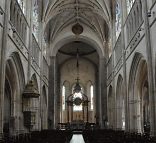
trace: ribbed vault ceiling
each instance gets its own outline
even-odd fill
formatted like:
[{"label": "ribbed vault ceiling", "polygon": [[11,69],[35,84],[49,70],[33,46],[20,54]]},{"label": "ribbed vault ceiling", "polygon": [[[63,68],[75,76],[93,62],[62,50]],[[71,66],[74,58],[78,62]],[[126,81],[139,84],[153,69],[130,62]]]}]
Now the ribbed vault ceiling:
[{"label": "ribbed vault ceiling", "polygon": [[111,0],[50,0],[46,0],[44,7],[44,10],[43,19],[49,26],[48,30],[50,30],[50,39],[55,39],[58,34],[59,33],[68,26],[78,22],[78,23],[83,24],[90,28],[100,39],[101,41],[105,41],[107,39],[108,35],[109,27],[111,16],[110,4]]}]

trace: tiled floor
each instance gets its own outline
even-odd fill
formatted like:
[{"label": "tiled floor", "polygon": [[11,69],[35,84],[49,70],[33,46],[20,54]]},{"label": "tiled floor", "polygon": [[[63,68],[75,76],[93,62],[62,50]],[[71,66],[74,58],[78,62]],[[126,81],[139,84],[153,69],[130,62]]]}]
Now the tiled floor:
[{"label": "tiled floor", "polygon": [[73,134],[72,138],[70,142],[71,143],[85,143],[82,135],[80,134]]}]

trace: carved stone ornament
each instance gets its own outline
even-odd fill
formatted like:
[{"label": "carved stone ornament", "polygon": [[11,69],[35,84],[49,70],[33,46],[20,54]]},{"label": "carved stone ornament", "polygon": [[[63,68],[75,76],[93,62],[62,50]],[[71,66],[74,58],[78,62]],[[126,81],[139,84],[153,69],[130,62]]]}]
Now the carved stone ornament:
[{"label": "carved stone ornament", "polygon": [[72,31],[75,35],[79,35],[83,33],[83,27],[78,23],[77,23],[72,27]]},{"label": "carved stone ornament", "polygon": [[25,86],[25,89],[23,93],[23,97],[26,98],[38,98],[40,94],[39,93],[35,85],[33,80],[28,81],[30,82]]}]

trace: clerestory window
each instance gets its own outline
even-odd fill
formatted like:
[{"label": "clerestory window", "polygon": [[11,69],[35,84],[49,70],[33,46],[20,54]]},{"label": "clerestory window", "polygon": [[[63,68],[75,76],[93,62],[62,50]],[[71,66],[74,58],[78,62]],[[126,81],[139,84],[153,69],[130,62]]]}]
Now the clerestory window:
[{"label": "clerestory window", "polygon": [[37,0],[35,0],[33,4],[33,14],[32,18],[33,22],[32,31],[36,39],[36,41],[38,41],[39,27],[39,1]]},{"label": "clerestory window", "polygon": [[121,31],[121,10],[119,2],[117,0],[116,5],[116,20],[115,24],[116,28],[116,38],[117,40],[119,36]]}]

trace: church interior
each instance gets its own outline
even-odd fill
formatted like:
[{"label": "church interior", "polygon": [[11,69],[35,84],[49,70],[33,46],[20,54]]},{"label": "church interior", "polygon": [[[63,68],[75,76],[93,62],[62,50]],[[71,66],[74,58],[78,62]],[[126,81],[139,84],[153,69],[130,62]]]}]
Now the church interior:
[{"label": "church interior", "polygon": [[0,143],[156,143],[156,40],[156,0],[0,0]]}]

